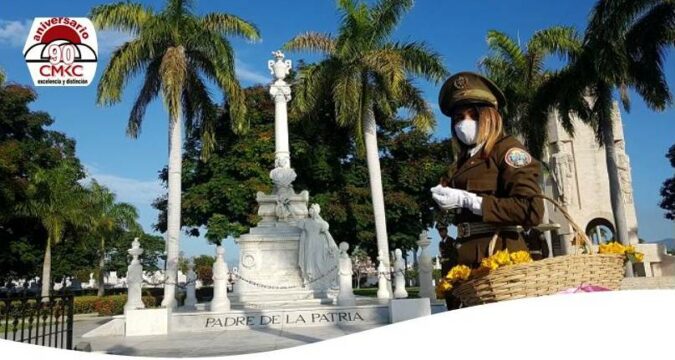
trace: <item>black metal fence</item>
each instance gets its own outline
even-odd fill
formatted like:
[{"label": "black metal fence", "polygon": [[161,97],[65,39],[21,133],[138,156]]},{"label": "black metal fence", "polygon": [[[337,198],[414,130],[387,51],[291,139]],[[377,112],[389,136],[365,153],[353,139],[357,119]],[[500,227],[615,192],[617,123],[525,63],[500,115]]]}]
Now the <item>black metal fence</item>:
[{"label": "black metal fence", "polygon": [[5,297],[0,297],[0,339],[3,339],[58,348],[73,349],[73,294],[68,294],[44,297],[25,295],[12,295]]}]

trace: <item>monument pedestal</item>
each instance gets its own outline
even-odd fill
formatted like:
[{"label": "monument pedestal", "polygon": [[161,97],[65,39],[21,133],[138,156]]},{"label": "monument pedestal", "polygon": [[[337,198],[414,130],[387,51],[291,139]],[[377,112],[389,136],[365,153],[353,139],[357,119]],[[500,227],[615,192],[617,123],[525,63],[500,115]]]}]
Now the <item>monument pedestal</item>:
[{"label": "monument pedestal", "polygon": [[308,213],[307,206],[309,195],[307,191],[296,194],[290,193],[269,195],[259,192],[256,197],[259,204],[258,215],[263,217],[258,226],[251,228],[249,233],[240,236],[236,241],[240,249],[238,272],[234,275],[236,283],[230,296],[232,303],[249,307],[267,307],[266,305],[301,301],[305,304],[332,304],[334,296],[330,288],[337,276],[337,268],[321,278],[313,279],[311,283],[307,283],[303,280],[298,260],[301,231],[297,226],[298,220],[306,218]]}]

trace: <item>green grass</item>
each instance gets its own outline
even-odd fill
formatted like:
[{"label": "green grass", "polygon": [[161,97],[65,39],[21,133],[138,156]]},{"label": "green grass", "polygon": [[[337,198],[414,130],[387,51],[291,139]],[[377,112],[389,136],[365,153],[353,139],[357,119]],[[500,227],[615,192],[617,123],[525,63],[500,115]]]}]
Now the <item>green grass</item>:
[{"label": "green grass", "polygon": [[[358,296],[375,297],[377,296],[377,288],[362,288],[360,289],[354,289],[354,294]],[[410,287],[405,289],[408,293],[408,298],[419,298],[419,287]]]}]

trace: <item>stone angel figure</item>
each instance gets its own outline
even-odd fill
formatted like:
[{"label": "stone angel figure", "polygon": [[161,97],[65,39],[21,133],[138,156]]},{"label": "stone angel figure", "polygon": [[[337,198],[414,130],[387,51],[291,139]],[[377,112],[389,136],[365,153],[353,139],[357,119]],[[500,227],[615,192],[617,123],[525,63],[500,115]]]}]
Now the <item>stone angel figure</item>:
[{"label": "stone angel figure", "polygon": [[320,206],[317,204],[312,204],[309,210],[309,217],[298,223],[298,225],[302,231],[299,243],[299,256],[298,261],[305,283],[310,282],[317,278],[327,274],[336,268],[339,252],[338,246],[329,232],[329,224],[320,217]]}]

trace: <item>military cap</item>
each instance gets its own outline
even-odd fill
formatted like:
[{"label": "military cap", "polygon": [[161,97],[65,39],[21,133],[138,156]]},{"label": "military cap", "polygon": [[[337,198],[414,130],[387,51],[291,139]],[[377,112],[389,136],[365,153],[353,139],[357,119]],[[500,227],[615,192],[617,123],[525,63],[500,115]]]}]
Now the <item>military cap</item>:
[{"label": "military cap", "polygon": [[460,105],[491,105],[499,109],[503,108],[506,103],[505,96],[496,84],[487,78],[479,74],[471,72],[460,72],[453,75],[444,82],[439,94],[439,106],[443,114],[450,117],[454,108]]}]

